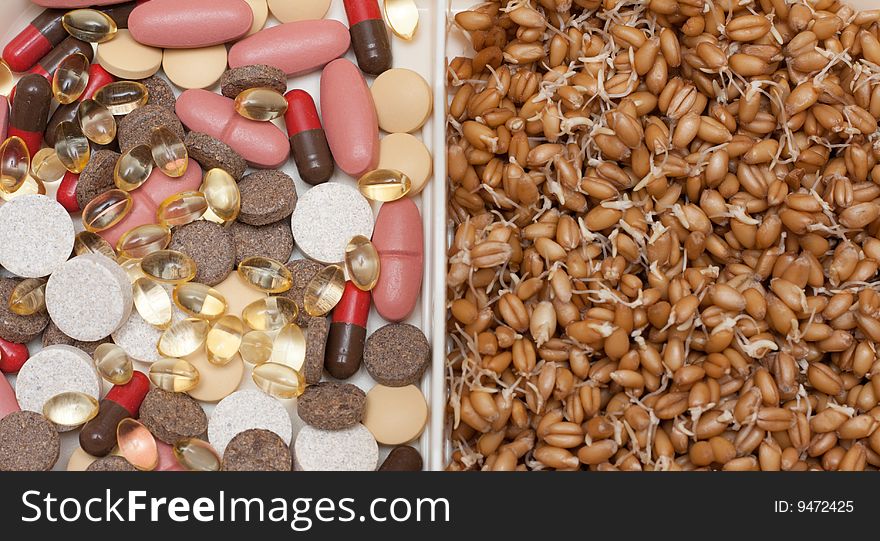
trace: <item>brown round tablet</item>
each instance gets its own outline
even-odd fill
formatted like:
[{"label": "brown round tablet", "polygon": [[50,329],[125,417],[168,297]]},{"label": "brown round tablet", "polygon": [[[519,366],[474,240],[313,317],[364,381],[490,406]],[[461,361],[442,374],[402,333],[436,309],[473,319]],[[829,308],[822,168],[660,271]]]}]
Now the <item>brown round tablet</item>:
[{"label": "brown round tablet", "polygon": [[238,220],[253,225],[264,225],[276,222],[290,216],[296,207],[297,195],[293,179],[281,171],[273,170],[260,170],[244,177],[239,183],[239,188],[241,195],[241,211]]},{"label": "brown round tablet", "polygon": [[176,104],[176,99],[172,87],[163,77],[153,76],[140,81],[143,85],[147,87],[149,94],[147,104],[152,105],[159,105],[167,108],[173,111]]},{"label": "brown round tablet", "polygon": [[308,259],[299,259],[286,264],[286,266],[291,273],[293,278],[293,283],[291,289],[282,294],[296,303],[299,309],[299,313],[297,324],[304,328],[313,318],[305,311],[303,303],[305,290],[308,284],[317,273],[324,268],[323,265]]},{"label": "brown round tablet", "polygon": [[0,338],[12,342],[22,344],[29,342],[40,335],[49,323],[49,317],[45,310],[29,316],[22,316],[10,311],[8,301],[13,290],[22,280],[11,278],[0,278]]},{"label": "brown round tablet", "polygon": [[325,430],[342,430],[353,426],[362,421],[366,400],[366,395],[363,390],[351,384],[331,382],[324,382],[308,386],[297,401],[297,411],[301,419],[308,424],[317,428]]},{"label": "brown round tablet", "polygon": [[378,471],[421,471],[423,468],[423,459],[419,452],[411,446],[402,445],[394,448],[379,468]]},{"label": "brown round tablet", "polygon": [[50,320],[42,335],[42,346],[46,347],[59,344],[72,346],[82,350],[93,357],[96,348],[103,343],[112,343],[113,341],[110,336],[98,341],[81,341],[73,339],[65,334]]},{"label": "brown round tablet", "polygon": [[134,472],[139,470],[132,465],[128,460],[121,456],[111,455],[113,456],[107,456],[94,461],[87,467],[85,471],[96,472]]},{"label": "brown round tablet", "polygon": [[7,415],[0,420],[0,471],[48,471],[52,469],[59,458],[60,450],[60,437],[53,424],[38,413],[30,411],[17,411]]},{"label": "brown round tablet", "polygon": [[287,261],[292,253],[294,245],[290,221],[285,219],[274,223],[260,226],[251,225],[236,221],[231,224],[228,229],[232,236],[236,255],[235,260],[236,266],[248,257],[255,256],[267,257],[279,261]]},{"label": "brown round tablet", "polygon": [[185,225],[174,228],[168,249],[182,252],[188,255],[196,262],[197,271],[194,281],[212,286],[221,282],[233,271],[235,263],[235,248],[231,234],[218,224],[206,221],[196,221]]},{"label": "brown round tablet", "polygon": [[116,187],[113,178],[115,165],[120,157],[119,153],[109,150],[101,150],[94,153],[80,175],[75,190],[77,201],[80,209],[84,208],[92,199],[105,192]]},{"label": "brown round tablet", "polygon": [[202,436],[206,433],[208,421],[205,413],[200,404],[190,396],[183,393],[168,392],[154,387],[146,396],[140,407],[139,419],[157,439],[172,445],[180,439],[185,438]]},{"label": "brown round tablet", "polygon": [[221,141],[201,132],[189,132],[184,140],[189,156],[201,165],[205,171],[215,168],[223,169],[238,181],[245,173],[247,164],[243,157],[226,144]]},{"label": "brown round tablet", "polygon": [[305,359],[302,368],[302,374],[306,382],[311,385],[320,382],[323,375],[324,362],[326,345],[330,324],[327,317],[309,317],[307,323]]},{"label": "brown round tablet", "polygon": [[282,94],[287,90],[287,76],[281,69],[266,65],[248,65],[227,70],[220,79],[221,91],[224,96],[234,99],[243,91],[251,88],[264,87],[273,89]]},{"label": "brown round tablet", "polygon": [[276,433],[262,429],[250,429],[236,435],[226,446],[222,460],[222,470],[227,471],[292,471],[292,458],[289,447]]},{"label": "brown round tablet", "polygon": [[120,149],[123,153],[141,144],[150,145],[152,131],[157,127],[164,126],[179,137],[182,142],[185,137],[183,126],[174,112],[163,106],[153,104],[136,109],[118,121],[117,136]]},{"label": "brown round tablet", "polygon": [[400,387],[417,383],[427,368],[430,360],[430,346],[422,331],[413,325],[405,324],[389,324],[379,329],[368,337],[364,350],[363,361],[369,373],[378,383],[390,387]]}]

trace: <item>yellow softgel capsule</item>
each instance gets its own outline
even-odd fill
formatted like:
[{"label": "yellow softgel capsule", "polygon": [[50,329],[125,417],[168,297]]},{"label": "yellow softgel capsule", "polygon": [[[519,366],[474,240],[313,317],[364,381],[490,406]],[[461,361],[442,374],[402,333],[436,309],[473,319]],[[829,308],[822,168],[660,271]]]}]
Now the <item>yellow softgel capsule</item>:
[{"label": "yellow softgel capsule", "polygon": [[168,283],[177,284],[191,281],[195,276],[197,270],[195,261],[187,255],[181,252],[172,250],[160,250],[149,253],[141,261],[141,270],[149,277],[161,282]]},{"label": "yellow softgel capsule", "polygon": [[10,201],[16,198],[26,195],[33,195],[37,194],[42,195],[46,195],[46,189],[44,183],[38,179],[28,175],[25,179],[24,183],[14,193],[7,193],[0,191],[0,198],[4,201]]},{"label": "yellow softgel capsule", "polygon": [[270,362],[289,366],[296,370],[300,370],[303,364],[305,358],[306,342],[305,336],[301,328],[294,323],[290,323],[281,328],[278,332],[273,341],[273,345],[272,354],[269,360]]},{"label": "yellow softgel capsule", "polygon": [[102,237],[94,232],[86,231],[82,231],[76,235],[74,243],[74,253],[77,255],[82,255],[90,253],[96,253],[104,256],[112,260],[116,260],[116,254],[112,246]]},{"label": "yellow softgel capsule", "polygon": [[384,13],[389,26],[395,35],[405,40],[412,40],[419,23],[419,12],[414,0],[384,0]]},{"label": "yellow softgel capsule", "polygon": [[117,262],[121,268],[125,271],[132,285],[138,278],[146,277],[140,266],[141,260],[136,258],[134,259],[127,258],[123,256],[118,256]]},{"label": "yellow softgel capsule", "polygon": [[194,318],[212,321],[224,315],[227,309],[226,299],[216,290],[206,285],[194,281],[176,285],[173,291],[173,299],[176,306]]},{"label": "yellow softgel capsule", "polygon": [[99,403],[93,396],[80,392],[65,392],[54,396],[45,402],[43,406],[43,415],[50,421],[58,425],[69,427],[75,427],[84,424],[96,416],[99,410]]},{"label": "yellow softgel capsule", "polygon": [[153,252],[167,248],[171,239],[171,230],[166,226],[158,224],[145,224],[131,229],[122,235],[117,242],[117,249],[120,255],[132,259],[140,259]]},{"label": "yellow softgel capsule", "polygon": [[272,354],[273,348],[273,339],[269,334],[263,331],[258,331],[254,330],[247,333],[243,336],[239,351],[241,356],[244,361],[254,365],[260,365],[268,361]]},{"label": "yellow softgel capsule", "polygon": [[30,168],[30,154],[24,140],[16,136],[12,136],[5,140],[0,147],[0,190],[5,194],[10,194],[16,192],[24,183],[28,175]]},{"label": "yellow softgel capsule", "polygon": [[117,189],[112,189],[101,194],[90,201],[82,211],[82,222],[86,231],[99,232],[108,229],[121,221],[131,211],[132,199],[130,193]]},{"label": "yellow softgel capsule", "polygon": [[303,302],[304,308],[308,314],[314,317],[324,316],[332,310],[341,300],[345,285],[345,277],[343,269],[337,265],[330,265],[318,272],[306,286]]},{"label": "yellow softgel capsule", "polygon": [[81,173],[90,160],[91,152],[89,141],[82,132],[78,124],[71,121],[64,121],[59,124],[56,129],[56,135],[55,150],[58,158],[68,171],[75,173]]},{"label": "yellow softgel capsule", "polygon": [[345,248],[345,268],[349,278],[355,286],[364,291],[371,291],[377,283],[380,275],[380,260],[378,252],[370,240],[366,236],[358,235],[351,239]]},{"label": "yellow softgel capsule", "polygon": [[303,392],[305,388],[305,382],[303,376],[296,370],[286,365],[273,362],[266,362],[255,367],[252,374],[252,378],[257,387],[270,396],[280,399],[291,399],[300,396]]},{"label": "yellow softgel capsule", "polygon": [[129,382],[133,376],[133,363],[123,348],[113,343],[103,343],[96,348],[93,356],[98,373],[105,380],[115,385],[123,385]]},{"label": "yellow softgel capsule", "polygon": [[168,357],[185,357],[196,352],[205,342],[209,328],[209,322],[195,318],[187,318],[173,324],[162,333],[157,344],[158,353]]},{"label": "yellow softgel capsule", "polygon": [[208,359],[212,364],[224,365],[232,361],[242,345],[245,328],[244,324],[238,316],[230,314],[219,318],[213,325],[206,336],[206,348]]},{"label": "yellow softgel capsule", "polygon": [[185,392],[191,390],[198,384],[200,377],[198,370],[188,361],[184,359],[167,358],[154,362],[150,367],[149,374],[149,378],[153,384],[162,389],[169,392]]},{"label": "yellow softgel capsule", "polygon": [[274,259],[258,256],[254,256],[245,259],[238,265],[238,274],[250,285],[267,293],[281,293],[289,290],[293,284],[293,278],[289,269],[282,263]]},{"label": "yellow softgel capsule", "polygon": [[55,70],[52,81],[52,88],[55,99],[62,105],[73,103],[83,94],[88,83],[90,62],[88,58],[82,53],[74,53],[64,58]]},{"label": "yellow softgel capsule", "polygon": [[23,316],[30,316],[45,309],[45,292],[47,280],[42,278],[29,278],[18,283],[13,289],[10,295],[8,302],[9,309],[16,314]]},{"label": "yellow softgel capsule", "polygon": [[116,432],[119,451],[122,456],[136,468],[142,471],[151,471],[155,469],[159,460],[158,447],[154,437],[144,425],[131,418],[124,418],[117,426]]},{"label": "yellow softgel capsule", "polygon": [[172,195],[163,201],[158,208],[157,213],[157,219],[163,225],[171,227],[188,224],[200,219],[204,215],[208,208],[207,200],[202,192],[187,191]]},{"label": "yellow softgel capsule", "polygon": [[144,184],[148,179],[153,170],[153,160],[150,148],[145,145],[139,145],[132,148],[120,156],[115,166],[113,176],[115,185],[120,189],[129,192],[138,188]]},{"label": "yellow softgel capsule", "polygon": [[288,104],[284,96],[275,90],[263,87],[257,87],[244,90],[237,96],[234,103],[234,107],[238,114],[248,119],[256,121],[270,121],[284,115],[288,108]]},{"label": "yellow softgel capsule", "polygon": [[80,102],[77,111],[77,120],[83,134],[91,141],[100,145],[107,145],[113,142],[117,134],[117,124],[115,118],[108,108],[100,103],[93,99],[87,99]]},{"label": "yellow softgel capsule", "polygon": [[204,214],[204,219],[217,223],[222,224],[234,221],[239,215],[241,204],[241,196],[238,184],[232,176],[224,170],[219,168],[213,168],[206,173],[200,190],[204,195],[208,205],[208,211]]},{"label": "yellow softgel capsule", "polygon": [[114,20],[109,16],[103,12],[93,9],[77,9],[65,13],[62,18],[62,25],[72,37],[91,43],[102,43],[111,39],[116,35],[118,28]]},{"label": "yellow softgel capsule", "polygon": [[405,196],[410,192],[412,185],[411,179],[406,175],[399,171],[391,169],[377,169],[362,176],[358,181],[358,187],[363,196],[371,200],[381,202],[388,202],[398,200]]},{"label": "yellow softgel capsule", "polygon": [[6,62],[0,59],[0,95],[4,96],[8,96],[14,88],[16,81],[15,77],[11,69]]},{"label": "yellow softgel capsule", "polygon": [[295,302],[285,297],[267,297],[249,304],[242,312],[242,319],[252,330],[267,331],[275,331],[296,320],[298,315],[298,308]]},{"label": "yellow softgel capsule", "polygon": [[148,323],[159,328],[165,329],[170,325],[172,317],[172,304],[165,287],[161,284],[147,277],[141,277],[134,280],[132,287],[133,301],[138,314]]},{"label": "yellow softgel capsule", "polygon": [[188,163],[188,152],[183,142],[174,132],[163,126],[154,129],[151,134],[150,145],[153,160],[163,173],[172,178],[178,178],[184,175],[187,169]]},{"label": "yellow softgel capsule", "polygon": [[61,162],[53,148],[48,147],[40,150],[31,158],[30,175],[35,178],[45,183],[53,183],[61,180],[67,171],[66,167]]},{"label": "yellow softgel capsule", "polygon": [[219,471],[221,466],[221,459],[217,453],[210,444],[200,439],[194,438],[184,438],[174,443],[173,450],[174,456],[183,467],[190,471]]},{"label": "yellow softgel capsule", "polygon": [[136,109],[145,105],[149,98],[149,92],[146,86],[141,83],[130,81],[117,81],[106,85],[97,90],[93,97],[94,100],[103,105],[114,115],[120,116],[126,115]]}]

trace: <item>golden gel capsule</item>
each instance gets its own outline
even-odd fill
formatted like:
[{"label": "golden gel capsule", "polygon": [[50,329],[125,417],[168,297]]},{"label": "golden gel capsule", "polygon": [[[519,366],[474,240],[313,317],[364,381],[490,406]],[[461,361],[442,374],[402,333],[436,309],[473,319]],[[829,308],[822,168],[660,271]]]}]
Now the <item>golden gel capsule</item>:
[{"label": "golden gel capsule", "polygon": [[301,395],[305,389],[305,382],[303,376],[296,370],[288,366],[271,362],[267,362],[254,367],[252,374],[252,378],[257,387],[268,395],[278,399],[290,399],[295,398]]},{"label": "golden gel capsule", "polygon": [[205,343],[210,324],[204,320],[193,318],[187,318],[173,324],[163,332],[157,344],[158,353],[168,357],[185,357],[194,353]]},{"label": "golden gel capsule", "polygon": [[146,277],[146,276],[141,269],[140,264],[140,259],[130,259],[123,256],[118,256],[117,262],[121,268],[125,271],[132,285],[138,278]]},{"label": "golden gel capsule", "polygon": [[384,0],[384,13],[389,26],[394,34],[405,40],[412,40],[419,23],[419,12],[415,3],[413,0]]},{"label": "golden gel capsule", "polygon": [[92,9],[77,9],[67,12],[62,18],[62,25],[69,34],[77,39],[91,43],[102,43],[114,38],[118,30],[116,22],[104,12]]},{"label": "golden gel capsule", "polygon": [[141,268],[144,273],[155,280],[166,283],[178,284],[190,281],[195,277],[196,271],[196,263],[187,255],[181,252],[170,250],[158,250],[146,255],[141,261]]},{"label": "golden gel capsule", "polygon": [[67,427],[75,427],[84,424],[96,416],[99,410],[99,403],[93,396],[80,392],[65,392],[54,396],[45,402],[43,406],[43,413],[44,417],[55,424]]},{"label": "golden gel capsule", "polygon": [[242,312],[242,319],[252,330],[267,331],[275,331],[296,320],[298,315],[298,308],[295,302],[285,297],[265,297],[246,306]]},{"label": "golden gel capsule", "polygon": [[224,315],[227,309],[227,301],[220,292],[206,285],[195,282],[188,282],[174,286],[173,299],[176,306],[194,318],[212,321]]},{"label": "golden gel capsule", "polygon": [[363,196],[371,200],[381,202],[388,202],[400,199],[408,194],[411,189],[411,181],[409,177],[401,172],[396,170],[386,169],[377,169],[362,176],[358,181],[358,187]]},{"label": "golden gel capsule", "polygon": [[83,134],[91,141],[100,145],[108,145],[113,142],[117,134],[117,124],[115,118],[108,108],[93,99],[82,100],[77,109],[77,120]]},{"label": "golden gel capsule", "polygon": [[283,95],[273,89],[262,87],[257,87],[244,90],[236,97],[234,104],[235,110],[242,116],[248,119],[258,121],[270,121],[284,115],[289,105]]},{"label": "golden gel capsule", "polygon": [[290,270],[282,263],[274,259],[258,256],[245,258],[238,266],[238,273],[248,284],[266,293],[281,293],[290,289],[294,283]]},{"label": "golden gel capsule", "polygon": [[117,242],[117,249],[120,255],[132,259],[140,259],[151,253],[159,250],[163,250],[169,245],[171,238],[171,230],[165,226],[157,224],[145,224],[131,229],[122,235]]},{"label": "golden gel capsule", "polygon": [[117,441],[120,454],[137,469],[143,471],[151,471],[155,469],[159,461],[158,447],[155,439],[148,429],[141,423],[131,418],[126,418],[119,422],[116,429]]},{"label": "golden gel capsule", "polygon": [[74,254],[81,255],[92,253],[96,253],[104,256],[112,260],[116,261],[116,254],[111,245],[102,237],[94,232],[86,231],[82,231],[76,235],[74,243]]},{"label": "golden gel capsule", "polygon": [[9,309],[16,314],[23,316],[29,316],[45,310],[45,292],[47,280],[42,278],[29,278],[18,283],[13,289],[10,295],[8,302]]},{"label": "golden gel capsule", "polygon": [[221,466],[221,459],[217,453],[210,444],[200,439],[194,438],[184,438],[174,443],[173,450],[174,456],[183,467],[190,471],[219,471]]},{"label": "golden gel capsule", "polygon": [[306,286],[303,303],[305,311],[313,317],[323,316],[330,312],[341,300],[345,285],[345,277],[343,269],[337,265],[330,265],[318,272]]},{"label": "golden gel capsule", "polygon": [[371,291],[377,283],[380,275],[380,261],[378,252],[370,240],[366,236],[358,235],[350,240],[345,249],[344,263],[348,277],[356,287],[364,291]]},{"label": "golden gel capsule", "polygon": [[206,348],[208,359],[211,363],[219,365],[224,365],[230,362],[239,351],[242,344],[245,328],[244,324],[240,318],[230,314],[222,317],[215,322],[209,331],[206,338]]},{"label": "golden gel capsule", "polygon": [[113,189],[100,194],[87,204],[82,213],[82,221],[86,231],[99,232],[108,229],[121,221],[131,211],[132,199],[130,193],[117,189]]},{"label": "golden gel capsule", "polygon": [[113,343],[103,343],[96,348],[93,356],[94,358],[96,369],[103,379],[115,385],[123,385],[129,382],[133,376],[133,364],[130,358],[125,351],[119,346]]},{"label": "golden gel capsule", "polygon": [[217,223],[222,224],[234,221],[239,215],[241,203],[241,197],[238,184],[232,176],[224,170],[219,168],[213,168],[206,173],[200,190],[204,195],[208,205],[208,211],[204,214],[204,219]]},{"label": "golden gel capsule", "polygon": [[53,148],[48,147],[40,150],[31,158],[30,175],[35,178],[45,183],[53,183],[61,180],[67,171],[66,167],[61,162]]},{"label": "golden gel capsule", "polygon": [[243,336],[239,351],[241,356],[244,361],[254,365],[260,365],[268,361],[272,354],[273,346],[273,339],[269,334],[263,331],[258,331],[254,330],[247,333]]},{"label": "golden gel capsule", "polygon": [[144,184],[148,179],[153,169],[153,159],[151,153],[150,148],[145,145],[138,145],[121,155],[115,166],[113,175],[115,185],[120,189],[129,192],[138,188]]},{"label": "golden gel capsule", "polygon": [[10,194],[16,192],[24,183],[28,175],[30,167],[30,155],[24,140],[17,136],[13,136],[5,140],[0,147],[0,190],[5,194]]},{"label": "golden gel capsule", "polygon": [[130,81],[119,81],[110,83],[97,90],[93,97],[94,100],[103,105],[113,114],[118,116],[125,115],[136,109],[145,105],[149,98],[149,92],[146,86],[141,83]]},{"label": "golden gel capsule", "polygon": [[185,392],[191,390],[198,384],[200,377],[198,370],[188,361],[184,359],[165,358],[155,362],[150,366],[149,377],[152,383],[161,389],[170,392]]},{"label": "golden gel capsule", "polygon": [[71,121],[64,121],[59,124],[56,129],[56,137],[55,150],[58,158],[68,171],[75,173],[79,173],[83,170],[90,160],[91,152],[89,141],[83,134],[78,124]]},{"label": "golden gel capsule", "polygon": [[64,58],[58,66],[53,75],[52,84],[53,95],[58,102],[63,105],[72,103],[79,99],[88,84],[90,61],[83,53],[75,53]]},{"label": "golden gel capsule", "polygon": [[10,94],[14,87],[16,82],[15,78],[11,69],[6,62],[0,59],[0,95],[7,96]]},{"label": "golden gel capsule", "polygon": [[132,285],[133,301],[138,314],[148,323],[159,328],[165,329],[171,324],[172,314],[172,304],[165,287],[161,284],[147,277],[136,278]]},{"label": "golden gel capsule", "polygon": [[171,227],[188,224],[199,219],[204,215],[208,208],[207,202],[203,193],[191,191],[187,191],[172,195],[163,201],[158,208],[157,213],[157,219],[163,225]]},{"label": "golden gel capsule", "polygon": [[299,326],[294,323],[289,323],[279,330],[273,341],[273,348],[270,362],[285,365],[297,370],[301,369],[305,358],[306,342],[305,335]]},{"label": "golden gel capsule", "polygon": [[8,194],[0,191],[0,198],[4,201],[10,201],[16,198],[26,195],[33,195],[37,194],[42,195],[46,195],[46,188],[42,181],[29,175],[25,179],[24,183],[14,192]]},{"label": "golden gel capsule", "polygon": [[184,175],[187,169],[188,163],[188,153],[184,144],[176,134],[164,126],[154,128],[151,134],[150,150],[152,154],[153,160],[163,173],[172,178],[178,178]]}]

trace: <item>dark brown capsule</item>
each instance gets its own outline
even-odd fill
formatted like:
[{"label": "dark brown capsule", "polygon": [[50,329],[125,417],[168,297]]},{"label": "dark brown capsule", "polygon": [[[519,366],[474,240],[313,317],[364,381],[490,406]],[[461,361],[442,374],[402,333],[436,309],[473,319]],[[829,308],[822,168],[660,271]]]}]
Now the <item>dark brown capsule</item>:
[{"label": "dark brown capsule", "polygon": [[305,91],[297,89],[289,92],[285,95],[288,106],[285,116],[285,121],[288,132],[291,149],[298,171],[302,179],[312,185],[320,184],[330,179],[334,172],[334,161],[312,97]]}]

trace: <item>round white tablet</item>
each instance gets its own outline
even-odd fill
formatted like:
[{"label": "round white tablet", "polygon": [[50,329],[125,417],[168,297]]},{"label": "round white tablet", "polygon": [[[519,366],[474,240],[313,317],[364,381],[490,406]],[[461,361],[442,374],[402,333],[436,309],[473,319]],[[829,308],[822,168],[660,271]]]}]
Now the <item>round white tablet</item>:
[{"label": "round white tablet", "polygon": [[311,426],[304,426],[298,434],[294,447],[294,468],[299,471],[374,471],[378,464],[378,444],[368,429],[361,423],[350,428],[336,431],[321,430]]},{"label": "round white tablet", "polygon": [[306,256],[319,262],[329,264],[343,262],[345,246],[355,235],[362,235],[369,238],[373,235],[374,217],[369,203],[358,190],[347,185],[334,182],[328,182],[311,188],[299,199],[291,219],[293,235],[296,244]]},{"label": "round white tablet", "polygon": [[[45,402],[59,394],[67,392],[80,392],[101,400],[101,380],[89,355],[77,348],[66,345],[54,345],[42,349],[30,358],[23,366],[18,374],[15,387],[16,397],[22,410],[27,410],[42,413]],[[59,430],[69,430],[74,427],[59,427]]]},{"label": "round white tablet", "polygon": [[63,333],[77,340],[86,341],[95,341],[105,338],[117,329],[128,319],[132,309],[132,290],[128,275],[116,263],[104,256],[92,253],[78,256],[66,262],[51,275],[46,286],[45,300],[48,313],[52,320]]},{"label": "round white tablet", "polygon": [[19,276],[29,278],[43,277],[52,273],[67,260],[73,248],[75,233],[71,218],[65,209],[56,201],[43,195],[25,195],[6,202],[0,209],[0,264],[9,271]]},{"label": "round white tablet", "polygon": [[292,437],[292,425],[290,416],[282,404],[277,400],[258,390],[243,390],[231,394],[218,403],[211,414],[208,425],[208,440],[221,457],[228,443],[238,434],[248,429],[264,429],[273,432],[289,445]]}]

